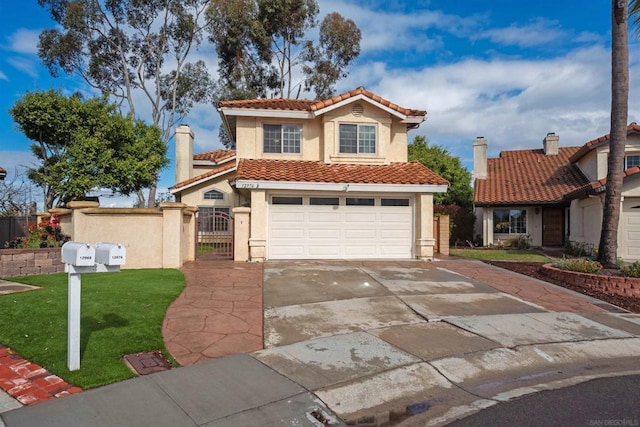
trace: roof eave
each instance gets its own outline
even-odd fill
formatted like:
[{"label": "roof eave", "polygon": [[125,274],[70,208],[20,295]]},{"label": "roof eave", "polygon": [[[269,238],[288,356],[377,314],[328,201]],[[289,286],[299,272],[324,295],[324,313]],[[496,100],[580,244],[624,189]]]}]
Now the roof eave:
[{"label": "roof eave", "polygon": [[[209,180],[222,176],[231,172],[235,172],[237,169],[237,167],[234,167],[210,176],[204,177],[203,178],[183,186],[178,187],[174,186],[169,188],[170,194],[176,194],[181,192],[186,189],[199,185]],[[176,184],[177,185],[180,183]]]},{"label": "roof eave", "polygon": [[403,184],[381,183],[368,184],[356,183],[307,182],[301,181],[274,181],[264,180],[236,179],[235,184],[236,188],[241,189],[291,190],[306,191],[324,191],[353,192],[375,192],[418,193],[442,193],[447,191],[448,186],[441,184]]}]

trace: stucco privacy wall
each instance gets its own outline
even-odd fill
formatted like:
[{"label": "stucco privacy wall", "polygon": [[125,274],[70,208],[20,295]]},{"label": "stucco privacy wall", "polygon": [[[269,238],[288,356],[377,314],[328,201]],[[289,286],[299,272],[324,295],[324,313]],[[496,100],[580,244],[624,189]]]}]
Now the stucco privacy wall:
[{"label": "stucco privacy wall", "polygon": [[185,261],[195,260],[196,208],[190,207],[182,203],[163,203],[157,208],[99,208],[98,202],[70,202],[67,209],[53,209],[49,212],[58,214],[63,232],[71,236],[72,240],[94,244],[98,242],[111,242],[124,244],[127,252],[127,261],[124,268],[180,268]]}]

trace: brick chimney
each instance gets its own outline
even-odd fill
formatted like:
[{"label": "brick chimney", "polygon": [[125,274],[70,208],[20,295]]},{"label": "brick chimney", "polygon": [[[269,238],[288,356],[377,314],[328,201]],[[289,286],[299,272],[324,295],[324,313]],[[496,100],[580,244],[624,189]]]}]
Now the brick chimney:
[{"label": "brick chimney", "polygon": [[485,137],[479,136],[473,141],[474,163],[474,168],[473,175],[474,179],[482,179],[487,178],[487,141]]},{"label": "brick chimney", "polygon": [[175,182],[178,183],[186,180],[192,177],[193,173],[193,147],[194,135],[189,126],[184,124],[176,128],[175,149],[175,156],[176,160],[175,171]]},{"label": "brick chimney", "polygon": [[545,155],[559,155],[559,136],[552,132],[547,134],[543,141],[543,147]]}]

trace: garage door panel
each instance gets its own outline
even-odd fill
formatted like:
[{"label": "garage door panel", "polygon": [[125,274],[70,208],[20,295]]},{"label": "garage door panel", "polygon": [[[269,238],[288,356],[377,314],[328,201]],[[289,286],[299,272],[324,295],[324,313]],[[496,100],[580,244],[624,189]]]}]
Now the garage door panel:
[{"label": "garage door panel", "polygon": [[356,240],[354,239],[365,241],[374,242],[377,240],[375,230],[367,229],[345,229],[345,235],[346,239],[351,240]]},{"label": "garage door panel", "polygon": [[340,206],[310,205],[306,197],[303,205],[269,205],[268,226],[268,258],[273,259],[360,259],[391,258],[398,259],[412,257],[413,223],[413,206],[380,206],[380,199],[376,197],[376,204],[372,206],[344,206],[344,195],[333,197],[342,197]]}]

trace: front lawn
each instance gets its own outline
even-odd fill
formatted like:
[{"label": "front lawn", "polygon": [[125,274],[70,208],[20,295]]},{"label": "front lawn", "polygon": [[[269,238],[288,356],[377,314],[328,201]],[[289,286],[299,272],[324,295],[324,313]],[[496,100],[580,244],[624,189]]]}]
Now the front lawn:
[{"label": "front lawn", "polygon": [[159,349],[168,357],[161,334],[161,328],[165,313],[169,305],[182,291],[185,285],[184,277],[180,271],[168,269],[142,269],[138,270],[124,270],[118,273],[82,274],[81,317],[81,370],[71,372],[67,368],[67,274],[15,277],[12,281],[43,287],[42,289],[19,293],[0,295],[0,343],[12,349],[27,359],[42,366],[70,383],[85,388],[95,387],[123,380],[135,376],[125,365],[122,359],[122,355]]},{"label": "front lawn", "polygon": [[481,260],[484,261],[517,261],[540,262],[550,262],[551,259],[533,250],[500,249],[450,249],[450,254],[456,256]]}]

